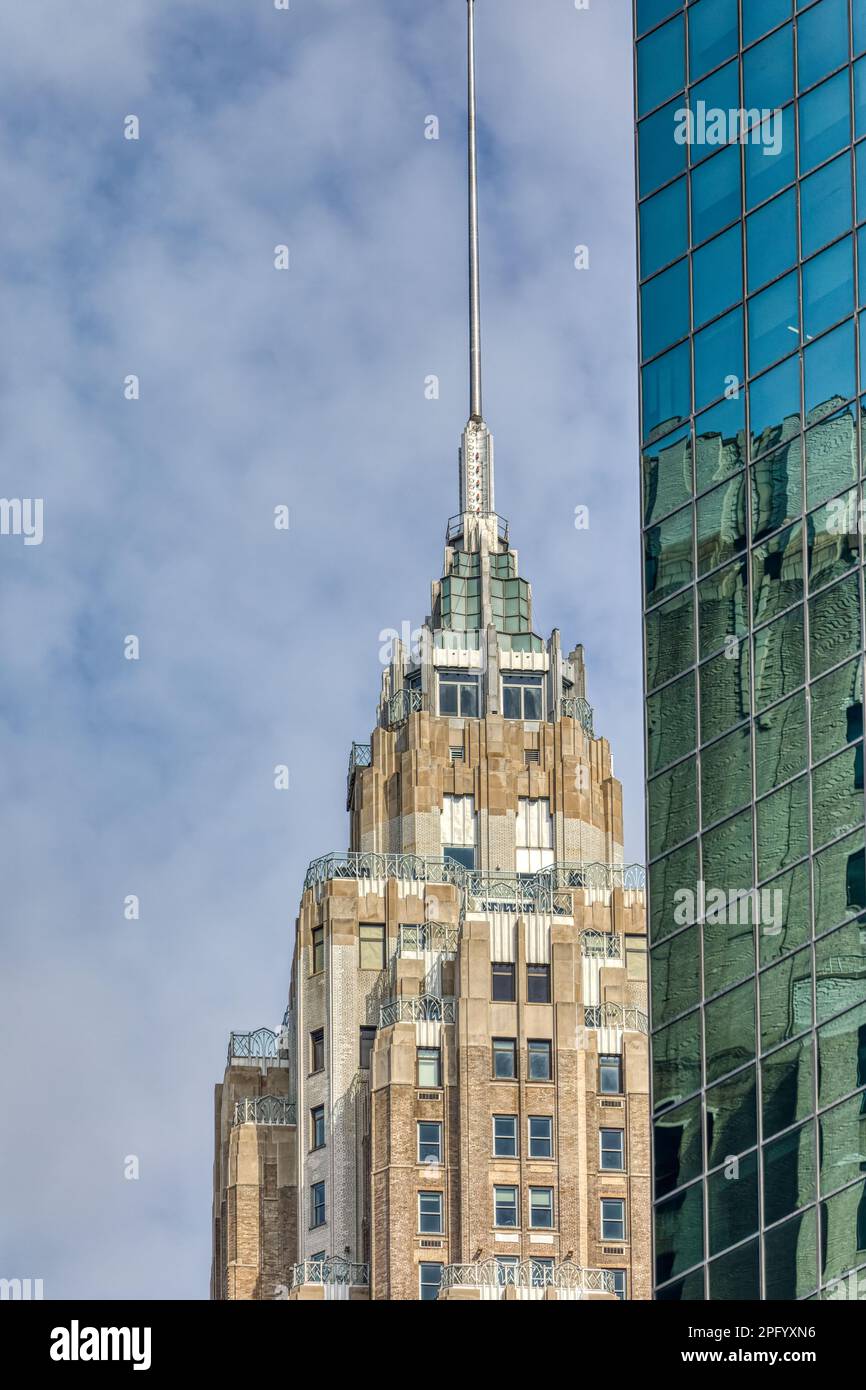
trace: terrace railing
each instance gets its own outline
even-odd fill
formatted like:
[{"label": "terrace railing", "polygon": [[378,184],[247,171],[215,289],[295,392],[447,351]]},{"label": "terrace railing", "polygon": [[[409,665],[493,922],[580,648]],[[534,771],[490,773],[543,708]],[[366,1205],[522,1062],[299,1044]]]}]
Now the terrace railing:
[{"label": "terrace railing", "polygon": [[296,1103],[286,1098],[267,1096],[266,1097],[248,1098],[236,1102],[234,1109],[233,1126],[248,1123],[260,1125],[296,1125]]}]

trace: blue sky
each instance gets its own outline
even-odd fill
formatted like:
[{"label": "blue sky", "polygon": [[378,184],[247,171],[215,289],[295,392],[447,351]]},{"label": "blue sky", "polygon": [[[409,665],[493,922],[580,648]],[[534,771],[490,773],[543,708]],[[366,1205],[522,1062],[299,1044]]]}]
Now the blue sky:
[{"label": "blue sky", "polygon": [[[464,0],[293,0],[287,13],[265,0],[83,0],[76,6],[31,0],[4,12],[0,50],[0,443],[4,496],[44,498],[44,543],[1,537],[0,794],[4,977],[1,1276],[43,1278],[46,1297],[197,1298],[208,1296],[213,1084],[221,1075],[229,1029],[277,1024],[285,1003],[294,918],[306,862],[346,843],[345,768],[350,741],[367,739],[375,716],[381,630],[422,621],[442,562],[445,520],[457,510],[457,446],[467,412]],[[497,501],[534,592],[536,630],[585,643],[596,730],[610,739],[626,800],[627,858],[643,858],[630,9],[625,0],[478,0],[485,414],[496,440]],[[292,269],[274,271],[273,247],[288,243]],[[273,508],[290,506],[291,531],[274,531]],[[289,765],[290,791],[274,791],[274,765]],[[573,269],[575,244],[590,246],[590,270]],[[575,506],[590,506],[590,530],[574,531]],[[139,116],[140,140],[122,138],[127,115]],[[140,377],[140,400],[124,399],[124,378]],[[128,634],[140,638],[140,660],[123,659]],[[440,376],[440,399],[424,399],[427,375]],[[139,921],[123,917],[128,894],[140,897]],[[423,138],[429,114],[440,118],[440,140]],[[139,1180],[124,1179],[126,1156],[138,1156]]]}]

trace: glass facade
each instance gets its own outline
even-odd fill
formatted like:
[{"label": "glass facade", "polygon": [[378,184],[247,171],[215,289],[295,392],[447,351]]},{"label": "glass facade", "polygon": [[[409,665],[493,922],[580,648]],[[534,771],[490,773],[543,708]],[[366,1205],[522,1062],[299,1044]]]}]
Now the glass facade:
[{"label": "glass facade", "polygon": [[838,1281],[866,1265],[866,931],[863,746],[863,425],[866,413],[866,0],[635,0],[642,479],[654,1143],[656,1297],[669,1300],[794,1299],[838,1297]]}]

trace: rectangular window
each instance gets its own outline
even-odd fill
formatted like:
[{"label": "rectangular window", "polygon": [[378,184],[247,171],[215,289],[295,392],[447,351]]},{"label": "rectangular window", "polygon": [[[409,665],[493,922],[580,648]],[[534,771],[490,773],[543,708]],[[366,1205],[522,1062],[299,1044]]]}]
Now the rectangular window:
[{"label": "rectangular window", "polygon": [[601,1199],[601,1240],[624,1241],[625,1237],[625,1199]]},{"label": "rectangular window", "polygon": [[497,1079],[516,1079],[516,1041],[512,1039],[494,1038],[492,1042],[493,1056],[493,1076]]},{"label": "rectangular window", "polygon": [[420,1121],[417,1126],[418,1136],[418,1162],[423,1164],[440,1165],[442,1161],[442,1126],[441,1122]]},{"label": "rectangular window", "polygon": [[316,1228],[325,1224],[326,1220],[325,1193],[325,1185],[324,1180],[311,1185],[311,1205],[310,1220],[311,1228]]},{"label": "rectangular window", "polygon": [[323,972],[325,967],[324,946],[324,927],[317,927],[312,930],[312,971],[314,974]]},{"label": "rectangular window", "polygon": [[624,1131],[620,1129],[609,1129],[603,1128],[600,1132],[600,1165],[602,1170],[611,1170],[622,1171],[624,1167]]},{"label": "rectangular window", "polygon": [[529,1191],[530,1207],[530,1227],[538,1229],[552,1229],[554,1224],[553,1215],[553,1189],[548,1187],[530,1187]]},{"label": "rectangular window", "polygon": [[421,1301],[435,1301],[438,1297],[441,1281],[443,1268],[442,1263],[422,1262],[419,1267],[419,1295]]},{"label": "rectangular window", "polygon": [[377,1030],[374,1026],[360,1026],[360,1049],[359,1064],[362,1069],[369,1069],[376,1036]]},{"label": "rectangular window", "polygon": [[503,713],[505,718],[512,719],[539,721],[543,718],[542,677],[504,673],[502,678],[503,690]]},{"label": "rectangular window", "polygon": [[534,874],[554,864],[553,823],[549,798],[519,798],[515,828],[515,840],[516,852],[515,867],[518,874]]},{"label": "rectangular window", "polygon": [[509,1115],[494,1115],[493,1120],[493,1152],[496,1157],[517,1157],[518,1153],[517,1126],[517,1117]]},{"label": "rectangular window", "polygon": [[417,1052],[417,1083],[420,1088],[441,1088],[441,1054],[439,1048],[432,1048],[418,1047]]},{"label": "rectangular window", "polygon": [[530,1116],[528,1121],[529,1131],[529,1157],[534,1158],[553,1158],[553,1143],[552,1116]]},{"label": "rectangular window", "polygon": [[492,970],[491,997],[493,1001],[511,1002],[515,1000],[515,964],[505,962],[493,962]]},{"label": "rectangular window", "polygon": [[547,1257],[533,1258],[531,1265],[531,1281],[533,1287],[546,1287],[554,1283],[554,1259]]},{"label": "rectangular window", "polygon": [[310,1263],[323,1263],[327,1260],[326,1251],[320,1251],[313,1254],[310,1258]]},{"label": "rectangular window", "polygon": [[626,1297],[626,1269],[615,1269],[607,1271],[613,1276],[614,1287],[617,1298],[624,1300]]},{"label": "rectangular window", "polygon": [[549,1081],[552,1075],[551,1054],[551,1042],[547,1040],[528,1040],[528,1081]]},{"label": "rectangular window", "polygon": [[535,965],[529,964],[527,968],[527,1001],[533,1003],[550,1003],[550,965]]},{"label": "rectangular window", "polygon": [[500,1227],[517,1228],[519,1224],[518,1190],[516,1186],[495,1186],[494,1191],[494,1225]]},{"label": "rectangular window", "polygon": [[443,1234],[443,1193],[440,1191],[418,1192],[418,1229],[421,1234]]},{"label": "rectangular window", "polygon": [[474,870],[476,857],[477,823],[474,797],[470,795],[444,795],[440,818],[440,833],[444,857],[455,859],[466,868]]},{"label": "rectangular window", "polygon": [[465,868],[471,870],[475,870],[475,849],[471,846],[457,846],[448,844],[443,846],[443,857],[455,860]]},{"label": "rectangular window", "polygon": [[360,950],[359,965],[361,969],[374,970],[382,970],[385,966],[385,926],[381,924],[361,924],[359,928],[360,942]]},{"label": "rectangular window", "polygon": [[324,1029],[318,1029],[310,1032],[311,1058],[311,1072],[314,1073],[324,1070],[325,1064],[324,1037]]},{"label": "rectangular window", "polygon": [[311,1148],[314,1150],[319,1149],[325,1146],[325,1123],[324,1106],[320,1105],[311,1109],[310,1113],[311,1121]]},{"label": "rectangular window", "polygon": [[517,1281],[517,1274],[519,1263],[518,1257],[511,1256],[507,1257],[500,1256],[496,1258],[497,1274],[499,1284],[503,1286],[515,1285]]},{"label": "rectangular window", "polygon": [[622,1057],[617,1055],[602,1055],[599,1060],[599,1093],[604,1094],[622,1094],[623,1089],[622,1080]]},{"label": "rectangular window", "polygon": [[465,718],[479,718],[479,676],[467,671],[439,671],[438,681],[439,711],[440,716],[448,715]]}]

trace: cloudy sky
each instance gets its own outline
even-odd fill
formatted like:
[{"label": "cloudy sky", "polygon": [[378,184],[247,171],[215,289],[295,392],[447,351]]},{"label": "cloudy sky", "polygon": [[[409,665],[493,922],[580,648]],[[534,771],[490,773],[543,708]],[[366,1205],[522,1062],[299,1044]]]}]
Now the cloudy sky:
[{"label": "cloudy sky", "polygon": [[[422,621],[441,562],[446,518],[457,510],[457,445],[467,412],[464,0],[293,0],[287,12],[267,0],[32,0],[5,6],[0,26],[0,494],[44,499],[44,543],[0,537],[0,860],[3,883],[1,1276],[42,1278],[49,1297],[206,1298],[209,1272],[213,1084],[221,1075],[229,1029],[278,1024],[285,1004],[294,917],[306,862],[346,843],[345,768],[350,741],[367,739],[375,715],[381,630]],[[627,858],[643,858],[630,24],[628,0],[478,0],[485,413],[497,445],[497,502],[534,590],[536,630],[585,643],[596,730],[610,739],[627,804]],[[590,246],[590,270],[573,269],[575,244]],[[290,791],[274,790],[274,765],[290,767]],[[274,530],[273,507],[290,507],[291,530]],[[590,530],[574,531],[574,507],[590,506]],[[274,270],[275,245],[290,246],[290,270]],[[424,399],[428,374],[441,378],[439,401]],[[140,920],[125,920],[124,899],[139,896]],[[138,375],[141,399],[125,399],[124,380]],[[127,116],[139,117],[140,139],[123,138]],[[139,638],[140,660],[124,659],[126,637]],[[429,114],[440,120],[440,140],[424,139]],[[123,1177],[128,1155],[139,1159],[138,1181]]]}]

